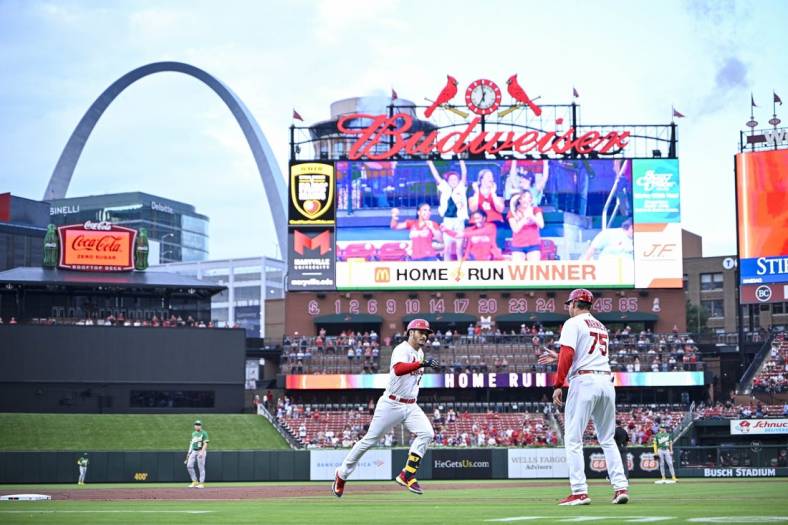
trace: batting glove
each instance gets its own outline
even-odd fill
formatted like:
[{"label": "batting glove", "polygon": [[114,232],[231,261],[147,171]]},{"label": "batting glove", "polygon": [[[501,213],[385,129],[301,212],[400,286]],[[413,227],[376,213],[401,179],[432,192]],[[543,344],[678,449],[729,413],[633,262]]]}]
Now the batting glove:
[{"label": "batting glove", "polygon": [[427,359],[422,362],[422,368],[426,368],[428,367],[436,370],[440,369],[441,365],[440,364],[437,360],[433,359]]}]

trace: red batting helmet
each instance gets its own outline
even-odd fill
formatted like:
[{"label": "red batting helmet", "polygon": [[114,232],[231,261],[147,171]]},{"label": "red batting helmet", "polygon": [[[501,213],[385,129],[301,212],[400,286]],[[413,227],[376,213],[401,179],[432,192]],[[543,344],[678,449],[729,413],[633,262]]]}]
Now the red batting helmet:
[{"label": "red batting helmet", "polygon": [[569,304],[575,301],[581,301],[589,303],[594,303],[594,297],[592,292],[586,289],[575,289],[569,294],[568,298],[564,304]]},{"label": "red batting helmet", "polygon": [[406,329],[406,333],[410,330],[419,330],[424,332],[433,333],[427,320],[417,318],[409,322]]}]

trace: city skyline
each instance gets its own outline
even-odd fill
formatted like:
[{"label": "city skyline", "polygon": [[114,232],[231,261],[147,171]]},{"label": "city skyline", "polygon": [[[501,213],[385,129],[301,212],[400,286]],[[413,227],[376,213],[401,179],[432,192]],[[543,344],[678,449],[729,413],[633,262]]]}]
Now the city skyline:
[{"label": "city skyline", "polygon": [[[737,152],[738,134],[749,117],[751,92],[757,104],[756,117],[764,128],[772,113],[771,92],[788,93],[788,60],[780,51],[781,29],[788,21],[788,7],[778,2],[673,2],[665,5],[573,2],[559,8],[531,3],[498,2],[496,12],[512,15],[477,21],[471,38],[464,37],[470,3],[456,2],[448,13],[437,4],[406,2],[294,2],[278,9],[240,1],[232,11],[208,2],[119,2],[108,8],[101,2],[66,3],[2,1],[0,5],[0,60],[4,81],[0,86],[0,190],[40,200],[58,157],[83,112],[108,85],[126,72],[150,62],[169,60],[186,62],[209,71],[236,93],[255,116],[270,144],[282,173],[287,173],[289,127],[294,107],[308,124],[328,118],[330,102],[355,96],[386,95],[394,88],[401,98],[417,101],[435,94],[449,72],[466,84],[479,76],[502,80],[516,72],[531,96],[541,96],[547,104],[571,101],[573,87],[579,91],[584,122],[668,123],[673,106],[688,117],[678,121],[684,228],[704,237],[704,256],[736,253],[733,155]],[[270,219],[256,166],[240,130],[223,103],[206,87],[180,74],[160,74],[140,81],[123,93],[103,116],[86,145],[67,197],[138,190],[189,203],[210,217],[211,259],[275,254]]]}]

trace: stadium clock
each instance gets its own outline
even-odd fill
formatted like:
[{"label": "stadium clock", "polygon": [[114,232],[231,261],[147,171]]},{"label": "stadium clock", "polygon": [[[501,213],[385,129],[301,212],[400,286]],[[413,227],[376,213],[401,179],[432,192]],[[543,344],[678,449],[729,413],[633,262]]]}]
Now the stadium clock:
[{"label": "stadium clock", "polygon": [[479,115],[487,115],[492,113],[499,107],[501,100],[501,90],[495,82],[485,79],[479,79],[474,81],[468,86],[465,96],[466,105],[470,110]]}]

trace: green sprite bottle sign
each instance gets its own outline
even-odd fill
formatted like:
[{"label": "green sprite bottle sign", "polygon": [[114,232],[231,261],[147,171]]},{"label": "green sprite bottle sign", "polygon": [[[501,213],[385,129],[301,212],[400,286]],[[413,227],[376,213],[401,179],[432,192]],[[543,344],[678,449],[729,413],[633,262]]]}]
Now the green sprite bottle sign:
[{"label": "green sprite bottle sign", "polygon": [[145,228],[141,228],[138,232],[135,245],[135,269],[139,271],[147,270],[148,266],[148,258],[149,248],[147,235],[147,231]]},{"label": "green sprite bottle sign", "polygon": [[47,228],[47,232],[44,239],[43,248],[43,267],[48,268],[53,268],[57,267],[59,259],[59,241],[55,225],[49,224]]}]

